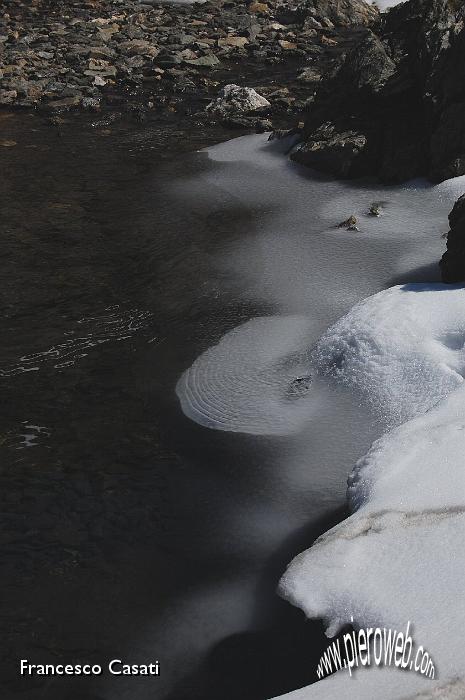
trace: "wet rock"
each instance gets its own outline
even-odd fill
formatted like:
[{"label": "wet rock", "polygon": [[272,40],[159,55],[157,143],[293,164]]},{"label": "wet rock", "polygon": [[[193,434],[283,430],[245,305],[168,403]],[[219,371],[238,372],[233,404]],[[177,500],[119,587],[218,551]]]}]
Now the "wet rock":
[{"label": "wet rock", "polygon": [[465,195],[462,195],[456,202],[452,210],[449,215],[449,221],[450,229],[447,234],[447,249],[440,262],[441,275],[443,282],[450,283],[460,283],[465,282]]}]

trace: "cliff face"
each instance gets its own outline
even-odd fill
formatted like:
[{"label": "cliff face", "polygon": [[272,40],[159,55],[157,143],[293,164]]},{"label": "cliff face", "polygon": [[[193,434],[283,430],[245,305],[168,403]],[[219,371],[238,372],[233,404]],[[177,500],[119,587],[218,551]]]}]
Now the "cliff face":
[{"label": "cliff face", "polygon": [[364,29],[356,44],[342,59],[336,72],[319,83],[305,125],[302,142],[292,157],[296,161],[342,177],[356,177],[362,175],[377,175],[383,182],[398,182],[420,175],[425,175],[435,182],[465,173],[465,54],[464,3],[445,0],[411,0],[390,10],[369,29]]}]

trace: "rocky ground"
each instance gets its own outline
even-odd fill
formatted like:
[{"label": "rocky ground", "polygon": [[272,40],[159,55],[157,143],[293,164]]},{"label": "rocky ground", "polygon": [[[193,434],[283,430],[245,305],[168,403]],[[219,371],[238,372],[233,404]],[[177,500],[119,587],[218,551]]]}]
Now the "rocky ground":
[{"label": "rocky ground", "polygon": [[[58,112],[81,109],[97,111],[106,107],[122,107],[142,119],[148,112],[185,116],[209,123],[213,116],[204,109],[225,84],[236,83],[253,87],[270,102],[269,110],[261,110],[264,117],[277,116],[279,125],[295,120],[310,104],[314,87],[322,73],[329,74],[358,34],[352,28],[372,23],[378,15],[377,10],[360,0],[344,0],[336,5],[326,0],[305,0],[301,2],[254,2],[247,4],[233,0],[209,0],[203,4],[169,5],[147,0],[147,4],[123,0],[88,0],[84,2],[37,0],[24,2],[14,0],[5,6],[0,21],[0,106],[30,108]],[[245,126],[242,119],[236,126]]]}]

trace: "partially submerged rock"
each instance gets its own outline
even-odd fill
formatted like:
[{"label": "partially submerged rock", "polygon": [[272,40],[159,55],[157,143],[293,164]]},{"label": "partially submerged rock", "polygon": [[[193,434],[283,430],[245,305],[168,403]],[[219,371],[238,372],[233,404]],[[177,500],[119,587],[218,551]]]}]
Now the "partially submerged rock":
[{"label": "partially submerged rock", "polygon": [[335,125],[331,122],[325,122],[321,126],[293,151],[291,158],[299,163],[342,178],[353,177],[362,173],[367,144],[367,139],[365,135],[352,130],[338,131]]}]

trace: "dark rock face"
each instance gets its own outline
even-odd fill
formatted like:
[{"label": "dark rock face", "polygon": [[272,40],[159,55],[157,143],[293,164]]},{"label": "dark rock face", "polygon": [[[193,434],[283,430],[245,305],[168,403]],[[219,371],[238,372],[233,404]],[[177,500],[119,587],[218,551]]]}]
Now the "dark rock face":
[{"label": "dark rock face", "polygon": [[465,282],[465,195],[462,195],[455,204],[449,216],[449,220],[450,230],[447,235],[447,250],[440,261],[441,274],[443,281],[449,283],[456,283]]},{"label": "dark rock face", "polygon": [[[384,182],[400,182],[419,175],[426,175],[435,182],[465,173],[465,3],[448,0],[411,0],[383,14],[371,29],[363,30],[355,46],[344,57],[335,73],[320,83],[305,124],[302,145],[292,156],[296,161],[314,166],[313,147],[322,126],[331,123],[333,132],[342,138],[347,131],[356,132],[360,144],[362,135],[366,141],[362,149],[353,149],[353,163],[345,164],[345,176],[376,175]],[[337,160],[334,169],[328,157],[325,169],[341,176]]]}]

